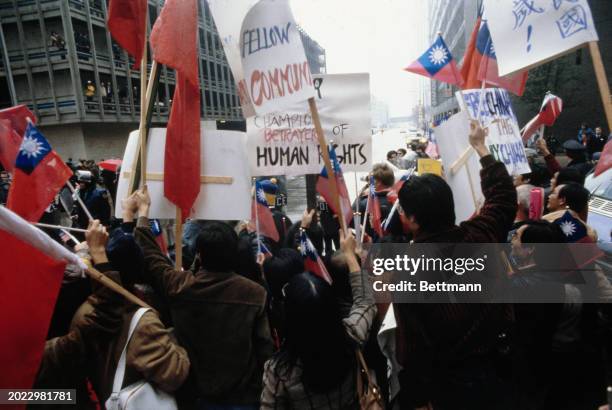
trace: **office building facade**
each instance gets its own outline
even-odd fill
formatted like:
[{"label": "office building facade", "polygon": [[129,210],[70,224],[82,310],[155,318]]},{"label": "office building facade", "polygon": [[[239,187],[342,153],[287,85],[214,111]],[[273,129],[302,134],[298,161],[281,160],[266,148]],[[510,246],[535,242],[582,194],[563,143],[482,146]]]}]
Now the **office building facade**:
[{"label": "office building facade", "polygon": [[[140,112],[140,70],[133,68],[133,60],[112,39],[106,25],[108,0],[0,0],[0,107],[26,103],[36,115],[43,131],[64,158],[98,158],[121,157],[129,132],[137,128]],[[199,1],[199,34],[198,38],[201,90],[201,115],[204,120],[242,120],[242,115],[234,81],[210,12],[205,1]],[[175,83],[174,72],[163,65],[155,99],[152,119],[154,126],[167,123]],[[149,0],[149,31],[163,6],[163,0]],[[148,69],[152,66],[149,52]]]}]

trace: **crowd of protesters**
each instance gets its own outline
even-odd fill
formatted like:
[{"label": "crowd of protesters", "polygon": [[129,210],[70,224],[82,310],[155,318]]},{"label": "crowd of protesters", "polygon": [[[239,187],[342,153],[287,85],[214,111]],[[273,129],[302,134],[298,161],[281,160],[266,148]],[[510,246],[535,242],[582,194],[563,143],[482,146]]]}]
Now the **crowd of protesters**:
[{"label": "crowd of protesters", "polygon": [[[116,172],[101,171],[93,161],[70,162],[77,191],[61,193],[42,219],[47,222],[88,229],[74,250],[96,268],[150,305],[131,334],[130,325],[138,306],[91,280],[67,277],[60,291],[34,388],[76,389],[78,408],[103,408],[113,397],[113,379],[125,346],[124,387],[143,379],[159,390],[174,396],[180,409],[349,409],[353,408],[440,409],[596,409],[606,403],[606,388],[612,381],[612,320],[612,285],[599,269],[595,275],[599,304],[584,304],[572,278],[556,278],[564,304],[396,304],[375,303],[359,238],[339,229],[338,221],[328,208],[305,210],[300,221],[292,222],[275,200],[280,188],[274,179],[262,181],[280,239],[260,238],[246,221],[187,221],[183,230],[182,268],[175,267],[173,241],[149,215],[151,199],[145,186],[126,198],[116,198]],[[504,166],[490,155],[483,130],[474,122],[469,138],[482,166],[480,175],[484,204],[469,220],[456,224],[453,193],[444,178],[433,174],[413,175],[398,188],[394,169],[415,169],[418,158],[427,158],[427,143],[417,142],[387,154],[387,163],[375,164],[371,173],[383,220],[398,201],[396,221],[381,235],[366,222],[364,241],[409,243],[511,243],[510,261],[519,285],[535,280],[544,261],[531,246],[536,243],[562,243],[570,241],[557,222],[568,214],[582,225],[591,241],[598,238],[588,223],[589,192],[582,184],[599,156],[574,139],[563,144],[570,162],[563,167],[541,139],[529,157],[532,173],[511,177]],[[305,231],[332,278],[331,284],[305,268],[301,238]],[[382,353],[377,337],[383,320],[391,312],[398,324],[391,355]],[[359,358],[363,357],[376,386],[368,401],[358,385],[364,370]],[[365,212],[369,192],[365,187],[354,203],[354,211]],[[534,192],[542,193],[541,211],[534,214]],[[9,174],[0,173],[1,195],[10,184]],[[122,200],[122,219],[112,217],[116,200]],[[392,389],[391,367],[398,368],[396,386]],[[66,247],[75,245],[50,230]],[[77,195],[92,215],[93,223],[77,200]]]}]

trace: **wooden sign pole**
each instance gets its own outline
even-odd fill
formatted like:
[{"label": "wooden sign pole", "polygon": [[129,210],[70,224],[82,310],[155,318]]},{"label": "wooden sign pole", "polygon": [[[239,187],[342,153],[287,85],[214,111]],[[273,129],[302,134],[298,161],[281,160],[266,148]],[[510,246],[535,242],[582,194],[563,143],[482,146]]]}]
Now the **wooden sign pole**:
[{"label": "wooden sign pole", "polygon": [[330,160],[328,145],[325,139],[318,111],[314,97],[308,99],[310,111],[314,124],[321,152],[330,184],[330,189],[335,208],[337,209],[339,213],[338,217],[341,229],[346,233],[347,229],[346,222],[342,214],[342,210],[340,203],[334,170]]},{"label": "wooden sign pole", "polygon": [[[146,93],[147,87],[148,48],[147,29],[147,24],[145,24],[145,30],[143,52],[141,63],[140,72],[140,120],[139,133],[140,147],[141,175],[140,182],[142,186],[146,183],[146,139],[145,132],[147,113],[147,97]],[[147,6],[146,18],[148,19],[148,8]]]},{"label": "wooden sign pole", "polygon": [[609,85],[608,83],[604,65],[601,56],[598,42],[594,41],[589,43],[589,49],[591,56],[603,105],[608,125],[608,129],[612,131],[612,104]]},{"label": "wooden sign pole", "polygon": [[182,268],[182,232],[183,234],[182,212],[180,208],[176,207],[175,235],[175,268],[180,271]]}]

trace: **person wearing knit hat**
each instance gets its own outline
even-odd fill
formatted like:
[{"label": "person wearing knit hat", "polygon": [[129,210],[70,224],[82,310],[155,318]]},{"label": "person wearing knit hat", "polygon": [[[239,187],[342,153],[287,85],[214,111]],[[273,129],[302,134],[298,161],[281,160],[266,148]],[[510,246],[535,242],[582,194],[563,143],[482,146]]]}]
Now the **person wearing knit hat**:
[{"label": "person wearing knit hat", "polygon": [[260,183],[263,188],[266,198],[269,207],[275,207],[276,203],[276,197],[278,193],[278,186],[276,177],[275,178],[268,179],[260,181]]}]

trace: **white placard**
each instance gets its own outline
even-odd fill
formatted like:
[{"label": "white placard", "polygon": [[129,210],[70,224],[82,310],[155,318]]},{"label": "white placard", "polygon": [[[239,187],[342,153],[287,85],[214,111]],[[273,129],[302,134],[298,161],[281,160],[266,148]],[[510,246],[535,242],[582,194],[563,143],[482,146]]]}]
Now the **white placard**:
[{"label": "white placard", "polygon": [[597,41],[598,37],[587,0],[484,0],[485,13],[495,49],[500,76],[503,76],[544,63],[591,41]]},{"label": "white placard", "polygon": [[208,0],[208,4],[212,15],[231,71],[237,87],[244,117],[248,118],[254,115],[255,111],[249,97],[243,72],[241,59],[240,36],[242,23],[249,10],[258,0]]},{"label": "white placard", "polygon": [[[505,164],[510,175],[517,175],[531,172],[526,155],[516,117],[513,111],[510,96],[506,90],[494,88],[465,90],[457,92],[457,99],[462,110],[466,110],[471,118],[479,120],[483,127],[488,128],[488,134],[485,142],[494,158]],[[464,94],[462,99],[460,93]]]},{"label": "white placard", "polygon": [[[324,133],[327,141],[333,140],[338,158],[344,171],[370,171],[372,164],[372,143],[370,115],[370,105],[369,74],[365,73],[354,74],[314,75],[314,85],[315,97]],[[314,126],[307,102],[300,102],[283,111],[247,119],[248,154],[250,168],[252,176],[271,175],[287,175],[318,174],[324,166]]]},{"label": "white placard", "polygon": [[465,166],[461,167],[454,175],[450,172],[452,166],[469,145],[469,120],[466,111],[461,111],[434,129],[438,146],[445,172],[444,177],[451,188],[454,200],[456,219],[457,223],[469,219],[484,201],[480,183],[480,165],[478,157],[475,153],[471,154]]},{"label": "white placard", "polygon": [[[213,220],[241,220],[250,218],[251,191],[251,179],[248,171],[243,132],[211,130],[201,126],[201,176],[232,176],[232,184],[202,183],[200,194],[196,200],[191,218]],[[150,132],[147,147],[147,174],[163,175],[166,128],[152,128]],[[131,173],[139,132],[134,130],[129,137],[124,156],[117,192],[116,217],[121,219],[122,213],[121,199],[126,197],[129,183],[129,173]],[[147,184],[151,199],[150,218],[175,219],[176,207],[163,196],[163,181],[148,180]]]},{"label": "white placard", "polygon": [[300,36],[289,5],[288,0],[261,0],[248,11],[242,24],[240,34],[240,52],[246,88],[255,111],[259,116],[284,109],[292,104],[314,97],[313,80]]}]

